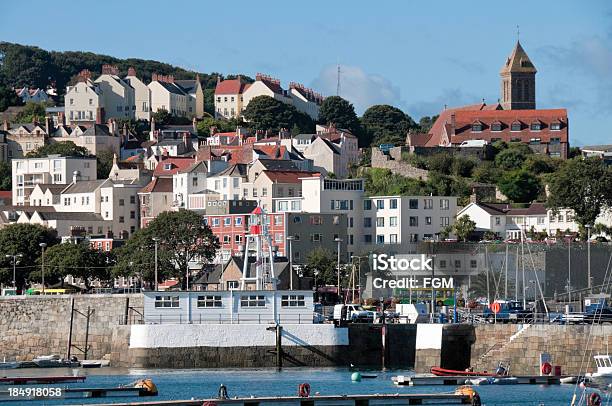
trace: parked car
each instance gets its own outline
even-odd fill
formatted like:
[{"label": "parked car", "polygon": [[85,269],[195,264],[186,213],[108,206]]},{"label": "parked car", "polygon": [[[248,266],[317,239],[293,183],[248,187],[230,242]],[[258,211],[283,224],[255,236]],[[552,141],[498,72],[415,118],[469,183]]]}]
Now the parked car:
[{"label": "parked car", "polygon": [[375,318],[375,312],[371,311],[364,310],[361,305],[353,304],[336,304],[334,308],[333,318],[336,323],[345,322],[358,322],[373,323]]},{"label": "parked car", "polygon": [[582,322],[589,324],[598,323],[612,323],[612,310],[608,308],[599,308],[597,310],[586,312]]}]

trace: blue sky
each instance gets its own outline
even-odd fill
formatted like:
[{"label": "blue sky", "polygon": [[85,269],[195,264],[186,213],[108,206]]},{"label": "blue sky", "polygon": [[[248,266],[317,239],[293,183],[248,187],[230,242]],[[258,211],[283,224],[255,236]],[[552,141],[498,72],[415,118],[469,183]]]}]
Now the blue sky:
[{"label": "blue sky", "polygon": [[278,78],[286,85],[291,81],[301,82],[328,96],[336,93],[336,64],[341,64],[341,95],[354,103],[359,114],[371,104],[386,103],[400,107],[417,121],[421,116],[436,114],[446,104],[450,106],[478,102],[483,98],[489,103],[497,101],[499,90],[499,70],[516,42],[516,24],[520,25],[521,42],[537,68],[537,104],[539,108],[568,108],[571,142],[575,145],[612,142],[612,3],[605,1],[407,1],[313,0],[301,2],[289,1],[235,1],[231,2],[179,1],[158,3],[154,1],[17,1],[7,0],[1,6],[0,40],[34,45],[53,50],[86,50],[115,56],[154,59],[205,72],[244,73],[253,76],[259,71]]}]

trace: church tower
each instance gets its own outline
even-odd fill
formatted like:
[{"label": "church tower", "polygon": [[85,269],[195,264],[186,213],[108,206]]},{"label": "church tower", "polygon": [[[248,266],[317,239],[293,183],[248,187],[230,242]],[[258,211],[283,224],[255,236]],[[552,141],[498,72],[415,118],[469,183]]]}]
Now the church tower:
[{"label": "church tower", "polygon": [[518,40],[516,45],[500,71],[501,83],[500,96],[502,108],[505,110],[536,109],[535,90],[535,78],[537,71],[535,67],[522,47]]}]

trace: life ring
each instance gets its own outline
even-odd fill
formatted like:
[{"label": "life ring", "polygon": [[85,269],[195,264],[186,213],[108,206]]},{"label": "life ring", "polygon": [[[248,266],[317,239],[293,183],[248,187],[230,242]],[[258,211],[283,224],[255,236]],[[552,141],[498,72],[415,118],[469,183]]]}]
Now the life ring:
[{"label": "life ring", "polygon": [[541,371],[543,375],[550,375],[552,371],[552,366],[550,363],[546,362],[544,363],[543,363],[541,367]]},{"label": "life ring", "polygon": [[500,312],[501,311],[501,307],[500,303],[495,302],[490,305],[492,311],[496,314]]},{"label": "life ring", "polygon": [[600,406],[601,404],[601,396],[596,392],[594,392],[589,396],[588,401],[588,405],[591,406]]},{"label": "life ring", "polygon": [[307,383],[303,383],[299,385],[298,390],[298,396],[301,397],[309,397],[310,395],[310,385]]}]

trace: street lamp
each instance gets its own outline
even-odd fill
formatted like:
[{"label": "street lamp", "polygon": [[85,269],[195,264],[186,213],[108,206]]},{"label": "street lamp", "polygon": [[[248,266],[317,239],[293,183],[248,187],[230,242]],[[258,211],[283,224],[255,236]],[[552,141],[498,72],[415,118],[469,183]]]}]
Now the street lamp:
[{"label": "street lamp", "polygon": [[340,252],[342,239],[338,237],[333,240],[337,242],[337,288],[338,298],[340,298],[340,262],[341,254]]},{"label": "street lamp", "polygon": [[18,256],[20,258],[24,255],[20,254],[15,254],[11,255],[7,254],[6,257],[8,258],[12,258],[13,262],[13,274],[12,283],[14,288],[16,289],[16,265]]},{"label": "street lamp", "polygon": [[571,243],[572,235],[565,235],[566,238],[568,238],[568,279],[567,283],[568,301],[571,302]]},{"label": "street lamp", "polygon": [[155,249],[155,256],[154,271],[155,287],[155,291],[158,291],[158,242],[161,240],[157,237],[153,237],[152,240],[154,241]]},{"label": "street lamp", "polygon": [[42,242],[38,245],[41,247],[42,255],[41,272],[42,270],[42,293],[44,296],[45,292],[45,283],[44,274],[45,270],[44,265],[45,267],[45,261],[44,263],[45,258],[44,253],[45,253],[45,249],[47,246],[47,244],[43,242]]},{"label": "street lamp", "polygon": [[289,243],[289,267],[290,281],[290,285],[289,289],[293,291],[293,276],[292,259],[293,255],[292,254],[292,243],[295,239],[295,236],[291,235],[290,235],[286,237],[286,239]]}]

